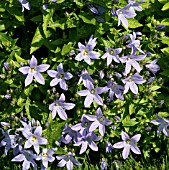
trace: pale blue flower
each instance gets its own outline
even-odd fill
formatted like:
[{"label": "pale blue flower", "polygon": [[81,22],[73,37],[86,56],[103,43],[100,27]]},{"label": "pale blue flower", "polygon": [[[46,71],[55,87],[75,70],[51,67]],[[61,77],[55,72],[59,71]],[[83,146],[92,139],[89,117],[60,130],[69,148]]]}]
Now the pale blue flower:
[{"label": "pale blue flower", "polygon": [[135,143],[139,141],[141,136],[141,134],[138,134],[130,138],[128,134],[125,132],[123,130],[121,136],[123,141],[121,142],[116,143],[112,146],[115,148],[119,148],[117,149],[124,148],[122,153],[123,159],[126,159],[128,156],[130,152],[130,148],[135,154],[141,154],[140,150],[136,145]]},{"label": "pale blue flower", "polygon": [[57,67],[57,71],[52,70],[48,70],[47,72],[50,77],[55,78],[50,82],[50,86],[52,86],[52,87],[57,85],[59,83],[61,88],[64,90],[68,90],[68,87],[65,80],[68,80],[72,78],[73,76],[72,74],[68,72],[64,72],[63,65],[61,62]]},{"label": "pale blue flower", "polygon": [[75,106],[75,104],[71,103],[65,103],[65,95],[62,93],[59,99],[60,100],[55,100],[51,105],[50,103],[49,110],[53,111],[52,112],[52,119],[54,119],[56,115],[57,112],[59,116],[62,120],[67,120],[67,115],[65,111],[66,110],[70,110],[74,108]]},{"label": "pale blue flower", "polygon": [[87,86],[87,90],[82,90],[76,93],[81,96],[86,96],[84,103],[85,108],[86,107],[89,107],[94,100],[98,105],[103,105],[103,101],[101,97],[98,95],[100,94],[108,90],[107,89],[106,87],[102,87],[94,88],[93,84],[88,84]]},{"label": "pale blue flower", "polygon": [[125,79],[122,80],[122,82],[126,85],[124,87],[125,89],[123,93],[124,94],[126,94],[127,93],[129,89],[135,94],[138,94],[138,88],[136,84],[142,84],[147,80],[144,80],[142,76],[138,75],[138,73],[136,73],[132,76],[130,76]]},{"label": "pale blue flower", "polygon": [[41,165],[42,168],[40,169],[46,170],[48,167],[48,162],[53,162],[55,159],[55,157],[51,156],[54,154],[54,150],[52,149],[43,148],[41,154],[35,159],[38,160],[42,160],[42,167]]},{"label": "pale blue flower", "polygon": [[169,120],[168,120],[164,118],[163,118],[157,114],[156,113],[157,120],[152,120],[151,123],[153,123],[155,125],[159,125],[157,132],[157,134],[160,134],[162,132],[167,136],[169,137],[169,133],[168,129],[167,129],[169,124]]},{"label": "pale blue flower", "polygon": [[145,65],[147,69],[148,68],[154,75],[158,70],[159,72],[160,68],[158,64],[156,64],[158,60],[159,59],[154,59],[152,62],[148,63]]},{"label": "pale blue flower", "polygon": [[47,64],[45,64],[37,65],[37,60],[32,54],[32,57],[30,61],[30,67],[28,66],[26,66],[19,68],[19,71],[23,73],[24,74],[28,74],[25,80],[25,87],[29,85],[33,81],[33,77],[35,78],[37,82],[43,85],[45,84],[45,81],[43,77],[40,73],[40,72],[44,72],[51,66]]},{"label": "pale blue flower", "polygon": [[109,126],[113,122],[104,117],[104,114],[103,116],[102,111],[100,107],[96,110],[96,116],[92,115],[85,115],[85,116],[88,120],[92,121],[91,126],[90,124],[89,132],[93,132],[96,128],[99,128],[99,132],[103,137],[105,133],[105,126]]},{"label": "pale blue flower", "polygon": [[118,54],[120,54],[122,52],[122,48],[117,48],[115,49],[109,48],[105,51],[108,51],[100,58],[104,59],[107,58],[107,66],[111,64],[112,62],[113,59],[116,63],[120,63],[120,60]]},{"label": "pale blue flower", "polygon": [[67,170],[73,170],[73,164],[77,165],[77,166],[81,165],[74,157],[74,156],[70,151],[68,154],[64,155],[59,155],[55,157],[59,160],[62,160],[56,165],[59,167],[64,167],[66,164]]},{"label": "pale blue flower", "polygon": [[24,147],[25,149],[30,148],[32,146],[33,146],[36,153],[39,154],[39,145],[46,145],[48,143],[47,139],[41,137],[42,133],[42,128],[43,127],[39,126],[35,129],[34,133],[30,133],[26,134],[28,133],[23,133],[24,137],[27,139],[29,139],[25,142]]},{"label": "pale blue flower", "polygon": [[91,63],[91,59],[97,59],[100,55],[100,53],[98,52],[92,51],[93,49],[96,45],[96,38],[93,39],[93,35],[92,35],[89,40],[87,44],[86,45],[86,46],[82,44],[79,42],[78,45],[80,53],[75,57],[75,60],[79,61],[83,60],[88,64],[90,65]]},{"label": "pale blue flower", "polygon": [[30,168],[30,164],[33,166],[34,170],[38,169],[37,168],[37,165],[34,160],[35,158],[36,160],[36,155],[32,153],[34,152],[30,150],[24,150],[20,152],[22,153],[14,157],[11,161],[18,162],[22,162],[23,160],[22,169],[23,170],[28,170]]},{"label": "pale blue flower", "polygon": [[98,151],[98,147],[95,142],[95,141],[99,141],[101,138],[102,137],[97,137],[95,133],[93,132],[91,132],[86,135],[81,137],[81,138],[78,142],[73,145],[76,146],[80,146],[81,144],[80,154],[84,153],[86,150],[88,146],[94,151]]},{"label": "pale blue flower", "polygon": [[20,4],[21,2],[22,8],[22,12],[24,12],[24,9],[31,10],[31,7],[28,1],[26,0],[19,0]]}]

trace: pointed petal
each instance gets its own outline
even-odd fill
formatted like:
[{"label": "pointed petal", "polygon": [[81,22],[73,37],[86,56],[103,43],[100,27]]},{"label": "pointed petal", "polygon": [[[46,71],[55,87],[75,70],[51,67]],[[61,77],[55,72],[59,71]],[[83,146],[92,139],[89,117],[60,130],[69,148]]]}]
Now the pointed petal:
[{"label": "pointed petal", "polygon": [[82,96],[87,96],[89,92],[89,90],[82,90],[76,93],[79,95]]},{"label": "pointed petal", "polygon": [[100,122],[96,121],[94,122],[90,125],[89,132],[93,132],[99,125],[99,123]]},{"label": "pointed petal", "polygon": [[123,140],[122,142],[118,142],[113,145],[114,148],[118,148],[119,149],[124,147],[125,146],[125,142]]},{"label": "pointed petal", "polygon": [[71,103],[63,103],[62,106],[64,109],[69,110],[73,109],[75,106],[75,104]]},{"label": "pointed petal", "polygon": [[29,83],[30,85],[33,79],[33,75],[32,74],[28,74],[25,80],[25,87],[29,85]]},{"label": "pointed petal", "polygon": [[128,157],[130,150],[130,145],[128,144],[126,144],[124,148],[122,153],[123,159],[126,159]]},{"label": "pointed petal", "polygon": [[126,141],[127,139],[131,139],[130,138],[126,132],[122,131],[121,138],[122,136],[122,140]]},{"label": "pointed petal", "polygon": [[19,71],[23,73],[24,74],[28,74],[30,67],[29,66],[26,66],[19,68]]},{"label": "pointed petal", "polygon": [[69,160],[66,164],[67,170],[73,170],[73,163]]},{"label": "pointed petal", "polygon": [[93,101],[93,95],[92,94],[88,94],[85,99],[84,101],[84,105],[85,107],[89,107]]},{"label": "pointed petal", "polygon": [[34,56],[33,54],[32,57],[30,61],[30,67],[38,66],[37,65],[37,60]]},{"label": "pointed petal", "polygon": [[141,154],[140,150],[135,144],[131,144],[131,150],[136,154]]},{"label": "pointed petal", "polygon": [[37,71],[40,72],[44,72],[51,66],[48,64],[42,64],[38,66],[37,67]]},{"label": "pointed petal", "polygon": [[22,165],[22,169],[24,170],[28,170],[30,167],[30,162],[26,160],[25,159]]},{"label": "pointed petal", "polygon": [[57,106],[56,110],[57,110],[59,117],[64,120],[67,120],[67,114],[66,113],[61,106]]},{"label": "pointed petal", "polygon": [[50,86],[52,87],[57,85],[60,81],[60,79],[58,79],[57,77],[55,78],[50,82]]},{"label": "pointed petal", "polygon": [[55,78],[58,72],[53,70],[48,70],[47,73],[49,76],[54,78],[54,76]]},{"label": "pointed petal", "polygon": [[130,85],[130,89],[134,94],[138,94],[138,89],[137,85],[133,82],[131,82]]},{"label": "pointed petal", "polygon": [[99,105],[103,105],[103,101],[101,97],[97,94],[95,94],[94,97],[95,102]]},{"label": "pointed petal", "polygon": [[10,161],[13,161],[20,162],[24,160],[25,156],[22,154],[20,154],[16,156]]},{"label": "pointed petal", "polygon": [[37,136],[41,136],[42,132],[42,128],[43,127],[39,126],[35,129],[34,134]]},{"label": "pointed petal", "polygon": [[131,141],[135,143],[139,141],[141,136],[141,134],[138,134],[134,136],[131,138]]},{"label": "pointed petal", "polygon": [[102,136],[104,136],[105,132],[105,125],[100,124],[99,127],[99,131]]},{"label": "pointed petal", "polygon": [[34,76],[38,83],[42,84],[43,86],[45,83],[45,81],[42,75],[38,72],[37,71],[34,75]]},{"label": "pointed petal", "polygon": [[65,74],[65,78],[63,79],[67,80],[71,79],[73,76],[71,73],[67,72]]},{"label": "pointed petal", "polygon": [[59,167],[64,167],[66,163],[67,162],[63,159],[56,165]]},{"label": "pointed petal", "polygon": [[64,72],[62,63],[60,63],[57,67],[57,71],[60,72]]},{"label": "pointed petal", "polygon": [[83,142],[81,146],[80,153],[81,154],[85,152],[87,148],[88,144],[87,142]]},{"label": "pointed petal", "polygon": [[89,145],[90,148],[94,151],[98,151],[98,147],[95,142],[92,141]]},{"label": "pointed petal", "polygon": [[68,87],[65,80],[63,78],[60,82],[60,87],[64,90],[68,90]]}]

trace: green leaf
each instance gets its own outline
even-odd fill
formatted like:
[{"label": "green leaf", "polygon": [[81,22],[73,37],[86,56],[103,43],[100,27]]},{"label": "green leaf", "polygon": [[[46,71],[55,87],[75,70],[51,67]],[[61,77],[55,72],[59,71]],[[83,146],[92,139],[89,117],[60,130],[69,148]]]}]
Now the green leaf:
[{"label": "green leaf", "polygon": [[161,49],[162,52],[167,55],[169,54],[169,47],[168,47]]},{"label": "green leaf", "polygon": [[83,21],[84,22],[88,24],[96,25],[96,19],[91,16],[88,15],[84,13],[80,13],[82,14],[78,15],[80,19],[81,18]]},{"label": "green leaf", "polygon": [[161,40],[163,44],[168,44],[169,46],[169,37],[163,36],[165,37],[161,37],[160,40]]},{"label": "green leaf", "polygon": [[168,9],[169,9],[169,2],[165,4],[161,10],[164,11]]},{"label": "green leaf", "polygon": [[129,19],[128,20],[129,26],[127,27],[132,28],[137,28],[143,26],[143,25],[139,23],[136,19],[131,19],[133,18]]},{"label": "green leaf", "polygon": [[39,22],[43,20],[43,19],[42,15],[38,15],[30,19],[31,21],[35,22]]},{"label": "green leaf", "polygon": [[49,23],[49,26],[47,27],[50,27],[54,29],[54,31],[56,27],[61,28],[63,31],[66,27],[66,18],[61,18],[63,19],[59,19],[54,22]]},{"label": "green leaf", "polygon": [[129,113],[130,115],[134,113],[135,111],[135,105],[134,104],[130,104],[129,107]]},{"label": "green leaf", "polygon": [[162,24],[166,26],[169,26],[169,18],[166,18],[162,20],[161,23]]},{"label": "green leaf", "polygon": [[126,118],[122,120],[123,127],[124,126],[133,126],[137,124],[139,122],[136,122],[136,118],[129,119],[131,118],[128,116],[126,117],[124,117]]},{"label": "green leaf", "polygon": [[63,56],[68,53],[70,52],[72,44],[70,41],[68,44],[64,44],[63,49],[62,47],[61,55]]},{"label": "green leaf", "polygon": [[150,90],[155,91],[161,88],[161,86],[154,86],[150,88],[152,89]]},{"label": "green leaf", "polygon": [[25,105],[26,114],[29,120],[31,120],[30,111],[29,106],[30,108],[30,100],[27,96],[27,99]]},{"label": "green leaf", "polygon": [[169,69],[166,70],[159,74],[161,74],[161,75],[169,77]]},{"label": "green leaf", "polygon": [[165,118],[165,117],[169,117],[169,113],[167,112],[158,112],[158,115]]}]

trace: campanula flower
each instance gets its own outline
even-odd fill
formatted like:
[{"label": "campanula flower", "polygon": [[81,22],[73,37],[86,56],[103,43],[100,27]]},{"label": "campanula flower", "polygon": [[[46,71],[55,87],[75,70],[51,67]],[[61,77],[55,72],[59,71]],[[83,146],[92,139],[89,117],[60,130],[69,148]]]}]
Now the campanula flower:
[{"label": "campanula flower", "polygon": [[42,168],[40,169],[46,170],[48,167],[48,162],[53,162],[55,159],[55,157],[51,156],[54,154],[54,150],[52,149],[43,148],[41,154],[35,159],[38,160],[42,160]]},{"label": "campanula flower", "polygon": [[105,51],[108,51],[100,58],[104,59],[107,58],[107,66],[111,64],[112,62],[113,59],[116,63],[120,63],[120,62],[118,54],[120,54],[122,52],[122,48],[117,48],[115,49],[109,48]]},{"label": "campanula flower", "polygon": [[24,74],[28,74],[25,80],[25,87],[29,85],[29,83],[30,85],[33,79],[33,77],[35,78],[37,82],[43,85],[45,84],[45,81],[43,77],[40,73],[40,72],[44,72],[51,66],[47,64],[45,64],[37,65],[37,60],[32,54],[32,57],[30,61],[30,67],[28,66],[26,66],[19,68],[19,71],[23,73]]},{"label": "campanula flower", "polygon": [[98,105],[103,105],[103,101],[101,97],[98,95],[100,94],[108,90],[107,89],[106,87],[102,87],[94,88],[94,85],[92,84],[88,84],[87,86],[87,90],[82,90],[76,93],[81,96],[86,96],[84,103],[85,108],[86,107],[89,107],[94,100]]},{"label": "campanula flower", "polygon": [[102,136],[104,136],[105,132],[105,126],[109,126],[113,122],[104,117],[104,114],[103,116],[102,111],[100,107],[96,110],[96,116],[92,115],[85,115],[85,116],[88,120],[92,121],[91,126],[90,124],[89,132],[93,132],[96,128],[99,128],[99,131]]},{"label": "campanula flower", "polygon": [[112,146],[115,148],[119,148],[117,149],[124,148],[122,153],[123,159],[126,159],[128,156],[130,152],[130,148],[135,154],[141,154],[140,150],[136,145],[135,143],[139,141],[141,136],[141,134],[138,134],[130,138],[128,134],[125,132],[123,130],[121,136],[123,141],[121,142],[116,143]]},{"label": "campanula flower", "polygon": [[29,139],[25,142],[24,147],[25,149],[30,148],[32,146],[33,146],[36,153],[39,154],[39,145],[46,145],[48,143],[47,139],[41,137],[42,133],[42,128],[43,127],[39,126],[35,129],[34,133],[30,133],[26,134],[28,133],[23,133],[24,137],[27,139]]},{"label": "campanula flower", "polygon": [[124,87],[125,89],[123,93],[124,94],[126,94],[127,93],[129,89],[135,94],[138,94],[138,88],[136,84],[142,84],[147,80],[144,80],[142,76],[138,75],[138,73],[136,73],[132,76],[130,76],[125,79],[122,80],[122,82],[126,85]]},{"label": "campanula flower", "polygon": [[66,164],[67,170],[73,170],[73,164],[77,165],[77,166],[81,165],[74,157],[74,156],[70,151],[69,153],[64,155],[60,155],[56,156],[57,160],[62,160],[56,165],[59,167],[64,167]]},{"label": "campanula flower", "polygon": [[152,61],[153,62],[148,63],[145,65],[147,69],[148,68],[154,75],[157,71],[161,70],[160,69],[159,65],[156,64],[158,60],[159,59],[156,59]]},{"label": "campanula flower", "polygon": [[66,110],[70,110],[74,108],[75,106],[75,104],[71,103],[65,103],[65,95],[62,93],[59,99],[60,100],[55,100],[51,105],[50,103],[49,110],[53,111],[52,112],[52,119],[54,119],[56,115],[57,112],[59,116],[62,120],[66,120],[67,119],[67,115],[65,111]]},{"label": "campanula flower", "polygon": [[37,169],[37,165],[35,161],[33,160],[36,159],[37,156],[34,154],[33,155],[33,151],[29,150],[24,150],[20,152],[22,153],[14,157],[11,161],[18,162],[22,162],[23,160],[22,169],[23,170],[28,170],[30,168],[30,164],[32,165],[34,169]]},{"label": "campanula flower", "polygon": [[26,0],[19,0],[20,4],[21,2],[22,8],[22,12],[24,12],[24,9],[31,10],[31,7],[28,1]]},{"label": "campanula flower", "polygon": [[52,87],[57,85],[59,83],[61,88],[64,90],[68,90],[68,87],[65,80],[68,80],[72,78],[73,76],[72,74],[68,72],[64,72],[63,66],[61,62],[57,67],[57,71],[52,70],[48,70],[47,72],[50,77],[55,78],[50,82],[50,86],[52,86]]},{"label": "campanula flower", "polygon": [[93,35],[92,35],[89,40],[87,44],[86,45],[86,46],[82,44],[79,42],[78,45],[80,53],[75,57],[75,60],[79,61],[83,60],[88,64],[90,65],[91,63],[91,59],[97,59],[100,55],[100,53],[98,52],[92,51],[93,49],[96,45],[96,38],[93,39]]},{"label": "campanula flower", "polygon": [[167,128],[169,124],[169,120],[168,120],[164,118],[163,118],[157,114],[156,113],[157,120],[152,120],[151,123],[153,123],[155,125],[159,125],[157,132],[157,134],[160,134],[162,132],[167,136],[169,137],[169,132]]}]

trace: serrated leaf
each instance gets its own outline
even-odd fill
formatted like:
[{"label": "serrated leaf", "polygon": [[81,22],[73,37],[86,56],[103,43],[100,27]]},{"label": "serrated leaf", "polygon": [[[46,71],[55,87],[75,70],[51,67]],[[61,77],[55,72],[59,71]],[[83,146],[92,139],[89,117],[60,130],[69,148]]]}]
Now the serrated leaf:
[{"label": "serrated leaf", "polygon": [[57,27],[62,29],[63,31],[66,27],[66,18],[61,18],[63,19],[59,19],[54,22],[49,23],[49,26],[47,27],[50,27],[54,29]]},{"label": "serrated leaf", "polygon": [[131,19],[133,18],[129,19],[131,18],[127,19],[129,24],[129,26],[127,27],[132,28],[137,28],[143,26],[143,25],[139,23],[136,19]]},{"label": "serrated leaf", "polygon": [[131,119],[130,118],[128,115],[126,118],[122,120],[123,127],[124,126],[133,126],[137,124],[138,122],[137,123],[135,118]]},{"label": "serrated leaf", "polygon": [[168,9],[169,9],[169,2],[167,3],[163,6],[161,10],[164,11]]}]

